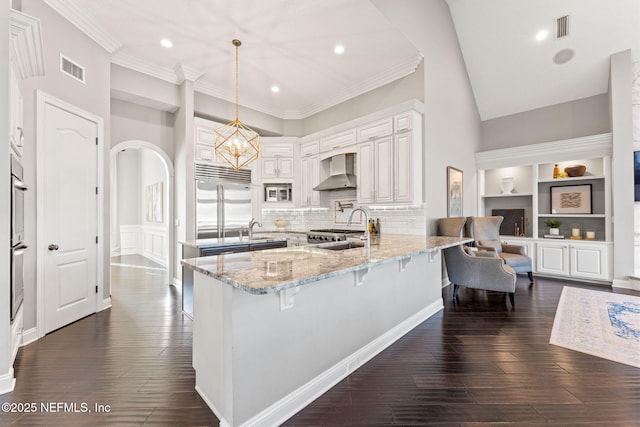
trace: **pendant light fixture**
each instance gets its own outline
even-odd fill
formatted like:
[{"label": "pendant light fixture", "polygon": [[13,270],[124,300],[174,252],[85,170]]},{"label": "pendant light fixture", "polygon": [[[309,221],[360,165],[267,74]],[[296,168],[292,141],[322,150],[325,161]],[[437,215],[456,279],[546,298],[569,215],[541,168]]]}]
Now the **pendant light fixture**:
[{"label": "pendant light fixture", "polygon": [[215,149],[217,156],[227,162],[236,170],[240,169],[251,162],[257,159],[259,154],[259,135],[240,121],[238,117],[238,110],[239,106],[238,99],[239,89],[238,56],[238,49],[241,44],[240,40],[234,39],[232,42],[236,50],[236,112],[235,120],[224,125],[215,130]]}]

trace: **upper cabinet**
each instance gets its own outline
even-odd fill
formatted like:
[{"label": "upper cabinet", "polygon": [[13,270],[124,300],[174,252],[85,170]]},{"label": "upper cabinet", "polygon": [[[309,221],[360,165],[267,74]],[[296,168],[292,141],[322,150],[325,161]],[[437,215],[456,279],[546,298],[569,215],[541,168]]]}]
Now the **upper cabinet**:
[{"label": "upper cabinet", "polygon": [[19,82],[13,67],[13,61],[10,61],[10,131],[9,135],[12,147],[14,151],[18,156],[22,155],[24,142],[23,123],[23,98],[20,87]]},{"label": "upper cabinet", "polygon": [[[359,204],[419,204],[423,203],[422,190],[422,146],[421,115],[415,111],[409,111],[387,119],[381,120],[359,127],[357,133],[363,140],[358,144],[357,169],[357,199]],[[397,130],[393,128],[395,123],[401,123],[402,127]]]},{"label": "upper cabinet", "polygon": [[12,148],[16,155],[21,156],[24,148],[23,117],[23,96],[21,90],[21,81],[33,77],[45,75],[42,39],[39,20],[21,12],[11,9],[10,14],[11,48],[9,64],[10,72],[10,93],[9,106],[10,110],[9,137]]},{"label": "upper cabinet", "polygon": [[269,180],[274,179],[290,181],[294,179],[294,160],[296,143],[292,142],[271,142],[263,140],[260,149],[260,155],[259,159],[260,165],[260,178],[263,180]]},{"label": "upper cabinet", "polygon": [[300,150],[300,161],[299,198],[299,206],[304,207],[320,206],[321,202],[320,192],[312,189],[320,183],[319,141],[311,141],[301,145]]},{"label": "upper cabinet", "polygon": [[319,148],[320,153],[326,153],[333,152],[338,153],[352,151],[350,152],[355,152],[356,136],[356,129],[350,129],[348,130],[327,136],[320,139]]}]

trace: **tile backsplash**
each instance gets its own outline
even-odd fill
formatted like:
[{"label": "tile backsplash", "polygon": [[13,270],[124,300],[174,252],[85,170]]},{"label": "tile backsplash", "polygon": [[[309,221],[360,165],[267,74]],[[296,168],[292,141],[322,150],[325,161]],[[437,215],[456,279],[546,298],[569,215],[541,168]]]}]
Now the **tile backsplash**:
[{"label": "tile backsplash", "polygon": [[[334,199],[330,203],[331,207],[262,209],[262,222],[264,230],[272,230],[276,229],[274,221],[281,218],[287,220],[286,230],[297,231],[305,231],[311,229],[333,228],[348,228],[361,229],[364,225],[364,216],[359,224],[347,227],[346,222],[351,210],[359,206],[354,199]],[[382,233],[426,235],[426,221],[424,205],[414,206],[382,206],[373,205],[365,207],[370,214],[372,219],[380,219]],[[354,224],[359,217],[357,213],[354,217]]]}]

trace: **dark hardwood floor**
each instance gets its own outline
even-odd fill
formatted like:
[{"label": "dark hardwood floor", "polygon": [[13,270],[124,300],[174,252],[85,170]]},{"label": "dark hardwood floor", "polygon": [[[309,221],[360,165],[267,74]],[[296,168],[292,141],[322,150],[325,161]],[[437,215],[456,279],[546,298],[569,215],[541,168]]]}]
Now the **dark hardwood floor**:
[{"label": "dark hardwood floor", "polygon": [[[450,288],[443,289],[446,310],[430,318],[286,422],[286,426],[474,426],[640,426],[640,369],[550,345],[548,341],[562,285],[609,290],[605,287],[538,278],[532,287],[524,276],[518,279],[515,310],[503,294],[461,288],[458,303],[452,301]],[[113,308],[81,320],[21,349],[15,363],[17,382],[15,392],[0,396],[1,403],[87,402],[92,411],[96,403],[110,406],[110,413],[42,413],[0,414],[0,425],[47,426],[135,425],[218,426],[218,421],[194,390],[194,374],[191,364],[191,321],[181,314],[179,296],[168,284],[163,270],[116,266],[113,270]],[[121,264],[130,264],[133,259],[124,257]]]}]

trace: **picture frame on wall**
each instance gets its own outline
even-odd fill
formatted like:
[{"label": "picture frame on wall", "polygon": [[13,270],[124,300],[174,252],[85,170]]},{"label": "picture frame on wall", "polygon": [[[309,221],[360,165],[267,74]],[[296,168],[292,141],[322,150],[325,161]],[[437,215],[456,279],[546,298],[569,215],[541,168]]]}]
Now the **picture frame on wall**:
[{"label": "picture frame on wall", "polygon": [[463,171],[451,166],[447,166],[447,217],[458,217],[463,216]]},{"label": "picture frame on wall", "polygon": [[592,214],[592,184],[579,184],[581,185],[550,186],[551,208],[551,214]]},{"label": "picture frame on wall", "polygon": [[164,222],[164,201],[163,182],[157,182],[159,183],[152,184],[145,187],[146,220],[149,222]]}]

